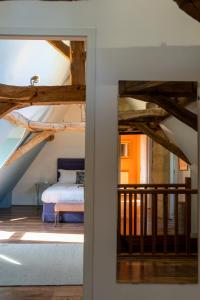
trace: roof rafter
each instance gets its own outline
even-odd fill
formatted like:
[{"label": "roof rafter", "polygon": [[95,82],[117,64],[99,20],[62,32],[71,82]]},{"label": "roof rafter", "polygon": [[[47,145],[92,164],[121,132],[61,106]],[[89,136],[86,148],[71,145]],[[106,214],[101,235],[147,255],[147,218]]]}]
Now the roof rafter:
[{"label": "roof rafter", "polygon": [[59,53],[65,57],[65,58],[70,59],[71,55],[70,57],[70,47],[63,42],[64,41],[56,40],[47,40],[48,43],[56,49]]},{"label": "roof rafter", "polygon": [[136,127],[141,131],[148,136],[153,140],[164,147],[165,148],[169,151],[173,153],[189,164],[191,164],[188,158],[187,157],[178,146],[173,143],[167,138],[165,134],[161,128],[158,130],[150,128],[147,124],[143,123],[136,123],[135,126]]},{"label": "roof rafter", "polygon": [[13,111],[5,116],[4,119],[17,126],[23,127],[30,131],[34,132],[49,131],[53,133],[64,131],[84,131],[85,129],[85,123],[83,122],[76,122],[56,123],[42,122],[32,121],[25,117],[17,111]]},{"label": "roof rafter", "polygon": [[126,120],[134,121],[134,120],[143,122],[144,121],[148,119],[150,121],[155,121],[155,119],[159,119],[160,120],[164,119],[168,114],[167,113],[164,109],[156,107],[157,108],[151,108],[143,110],[132,110],[120,112],[119,113],[118,119],[119,121]]},{"label": "roof rafter", "polygon": [[52,140],[52,132],[39,132],[41,133],[36,133],[31,139],[17,149],[11,156],[6,163],[6,165],[9,165],[24,155],[31,150],[36,146],[42,142],[49,139]]},{"label": "roof rafter", "polygon": [[[197,82],[159,82],[148,82],[126,81],[119,81],[119,93],[120,97],[129,97],[137,99],[143,101],[156,104],[167,112],[175,117],[179,120],[192,128],[197,131],[197,115],[183,106],[189,103],[197,100]],[[183,101],[184,97],[186,97],[187,101]]]},{"label": "roof rafter", "polygon": [[18,108],[18,106],[12,103],[0,103],[0,118],[4,117],[6,115],[13,110]]},{"label": "roof rafter", "polygon": [[[119,81],[119,96],[122,97],[128,97],[135,98],[140,95],[145,96],[152,96],[156,95],[159,96],[159,95],[171,97],[190,97],[191,100],[196,101],[197,97],[197,82],[189,81],[186,82],[180,81],[163,82],[145,81],[140,82],[136,81]],[[144,85],[148,83],[149,87],[148,88]],[[143,90],[142,88],[143,85]]]},{"label": "roof rafter", "polygon": [[197,114],[196,114],[182,106],[177,101],[165,96],[159,95],[158,97],[157,95],[153,96],[154,95],[148,96],[138,95],[137,98],[138,99],[142,101],[154,103],[165,110],[166,111],[171,115],[172,115],[182,122],[194,129],[196,132],[198,129],[198,119]]},{"label": "roof rafter", "polygon": [[177,4],[181,10],[182,10],[195,19],[200,22],[200,0],[174,0]]}]

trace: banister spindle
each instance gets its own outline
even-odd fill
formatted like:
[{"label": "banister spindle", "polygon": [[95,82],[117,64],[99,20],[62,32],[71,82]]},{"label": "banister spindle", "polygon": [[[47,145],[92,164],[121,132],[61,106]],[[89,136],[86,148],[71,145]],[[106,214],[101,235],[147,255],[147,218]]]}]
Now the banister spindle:
[{"label": "banister spindle", "polygon": [[174,235],[175,233],[174,238],[174,250],[177,255],[178,252],[178,232],[179,228],[178,225],[179,227],[178,214],[178,194],[175,194],[175,205],[174,220],[175,224]]},{"label": "banister spindle", "polygon": [[163,195],[163,225],[164,229],[163,227],[164,238],[163,242],[164,254],[167,254],[168,238],[168,195],[169,194],[165,193]]},{"label": "banister spindle", "polygon": [[133,209],[132,204],[132,194],[130,191],[129,196],[129,254],[132,254],[133,250],[133,246],[132,233],[132,207]]}]

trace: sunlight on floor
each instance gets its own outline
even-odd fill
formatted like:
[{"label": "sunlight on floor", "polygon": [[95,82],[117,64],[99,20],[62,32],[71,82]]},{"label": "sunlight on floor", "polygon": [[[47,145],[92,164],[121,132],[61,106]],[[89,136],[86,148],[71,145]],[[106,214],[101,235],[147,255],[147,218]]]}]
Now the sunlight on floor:
[{"label": "sunlight on floor", "polygon": [[10,238],[15,232],[0,231],[0,240],[10,239]]},{"label": "sunlight on floor", "polygon": [[26,241],[37,241],[56,242],[75,243],[83,243],[84,241],[84,235],[82,234],[66,234],[48,233],[29,232],[27,232],[22,236],[21,240]]},{"label": "sunlight on floor", "polygon": [[7,256],[0,254],[0,259],[1,259],[7,262],[18,265],[23,265],[21,263]]},{"label": "sunlight on floor", "polygon": [[22,218],[10,219],[11,222],[21,220],[27,219],[27,217],[20,217]]}]

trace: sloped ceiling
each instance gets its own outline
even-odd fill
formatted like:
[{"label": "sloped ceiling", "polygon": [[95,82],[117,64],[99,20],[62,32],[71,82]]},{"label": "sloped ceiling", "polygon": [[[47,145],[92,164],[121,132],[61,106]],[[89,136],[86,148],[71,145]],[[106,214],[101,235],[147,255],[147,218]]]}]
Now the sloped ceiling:
[{"label": "sloped ceiling", "polygon": [[119,132],[122,134],[141,132],[146,134],[170,151],[187,162],[191,165],[197,165],[197,82],[165,81],[119,81]]},{"label": "sloped ceiling", "polygon": [[[0,66],[1,70],[0,75],[0,83],[4,84],[24,86],[30,85],[30,78],[35,75],[40,75],[40,85],[61,85],[66,84],[70,73],[70,62],[67,60],[45,41],[23,40],[0,40]],[[43,142],[34,149],[13,164],[0,168],[0,202],[4,199],[9,192],[14,188],[18,181],[45,144],[45,142]],[[63,120],[65,114],[65,110],[59,106],[34,106],[25,108],[19,110],[22,114],[28,118],[36,121],[40,120],[47,121],[59,121]],[[16,127],[4,120],[0,120],[0,149],[5,143],[9,136],[11,136],[15,134]],[[21,139],[16,145],[16,147],[23,143],[24,138],[28,135],[27,131],[21,134]],[[13,151],[16,149],[13,146]]]}]

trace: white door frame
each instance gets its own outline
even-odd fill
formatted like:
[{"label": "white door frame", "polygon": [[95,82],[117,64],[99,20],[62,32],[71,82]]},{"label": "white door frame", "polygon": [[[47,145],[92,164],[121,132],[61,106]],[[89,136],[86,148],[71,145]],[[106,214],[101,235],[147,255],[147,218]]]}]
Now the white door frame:
[{"label": "white door frame", "polygon": [[93,300],[93,243],[94,215],[93,207],[94,193],[94,184],[95,180],[94,175],[94,162],[95,140],[95,83],[96,85],[95,76],[95,39],[96,33],[94,28],[79,29],[75,28],[70,29],[66,28],[54,28],[50,29],[34,28],[0,28],[0,39],[34,39],[38,40],[49,39],[76,39],[78,38],[85,39],[87,44],[87,54],[86,77],[86,100],[87,98],[86,107],[86,117],[85,158],[86,181],[85,186],[85,219],[84,230],[85,234],[84,251],[84,269],[83,273],[84,293],[84,300]]}]

